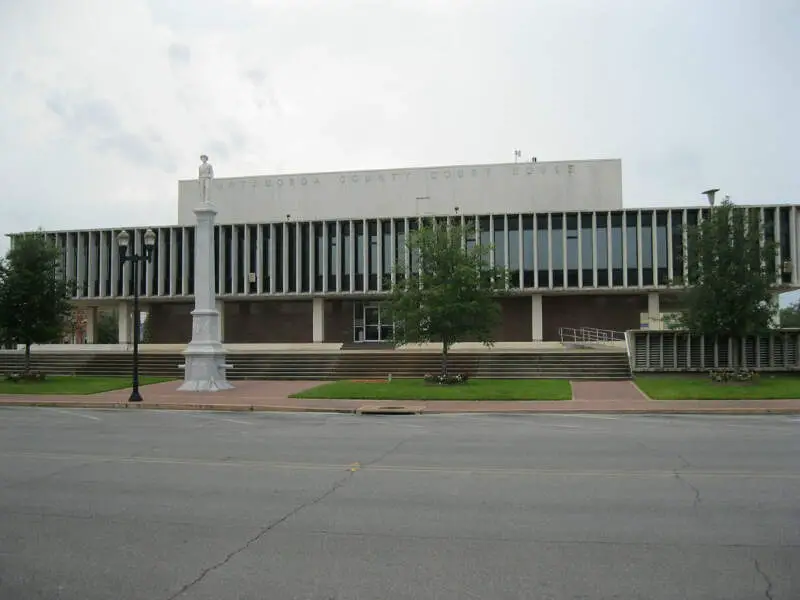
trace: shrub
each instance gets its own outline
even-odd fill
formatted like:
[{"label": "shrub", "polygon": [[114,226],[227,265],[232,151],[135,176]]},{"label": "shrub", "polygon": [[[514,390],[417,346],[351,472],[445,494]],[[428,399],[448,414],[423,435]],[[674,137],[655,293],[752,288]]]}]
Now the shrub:
[{"label": "shrub", "polygon": [[739,369],[717,369],[709,371],[709,376],[712,381],[720,383],[737,382],[746,382],[757,381],[759,377],[758,373],[748,369],[743,368]]},{"label": "shrub", "polygon": [[444,375],[438,374],[426,373],[423,378],[426,383],[441,385],[449,385],[462,384],[468,382],[469,376],[465,373],[460,373]]},{"label": "shrub", "polygon": [[27,381],[33,381],[37,382],[46,380],[46,376],[44,372],[33,370],[28,371],[7,373],[5,377],[6,381],[15,383]]}]

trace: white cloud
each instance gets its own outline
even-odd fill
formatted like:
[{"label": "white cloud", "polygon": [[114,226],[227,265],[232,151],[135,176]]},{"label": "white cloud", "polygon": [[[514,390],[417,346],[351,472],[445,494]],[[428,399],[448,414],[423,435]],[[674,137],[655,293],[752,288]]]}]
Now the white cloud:
[{"label": "white cloud", "polygon": [[697,192],[715,184],[740,201],[797,201],[800,176],[793,163],[800,122],[795,110],[800,94],[791,79],[799,49],[794,33],[800,25],[796,3],[786,0],[762,4],[730,0],[724,13],[715,3],[617,0],[468,1],[190,0],[30,0],[0,3],[0,175],[6,190],[0,205],[0,229],[56,228],[174,222],[178,179],[195,176],[199,152],[210,153],[218,176],[266,173],[511,160],[515,147],[543,159],[622,157],[628,205],[701,202]]}]

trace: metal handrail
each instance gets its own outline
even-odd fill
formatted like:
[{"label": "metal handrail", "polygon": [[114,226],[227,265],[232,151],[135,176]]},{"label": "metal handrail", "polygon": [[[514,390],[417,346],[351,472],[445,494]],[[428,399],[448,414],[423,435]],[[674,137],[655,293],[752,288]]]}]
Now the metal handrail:
[{"label": "metal handrail", "polygon": [[562,327],[558,329],[562,345],[569,343],[578,345],[599,344],[619,342],[625,341],[625,333],[617,331],[586,327],[576,328],[570,328]]}]

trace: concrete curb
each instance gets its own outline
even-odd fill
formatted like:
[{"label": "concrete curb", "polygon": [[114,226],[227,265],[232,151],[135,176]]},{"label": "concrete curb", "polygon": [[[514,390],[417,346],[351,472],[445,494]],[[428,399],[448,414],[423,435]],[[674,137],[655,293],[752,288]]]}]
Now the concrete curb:
[{"label": "concrete curb", "polygon": [[271,405],[260,406],[245,404],[180,404],[144,402],[140,404],[123,402],[116,403],[110,402],[106,403],[73,401],[27,401],[17,402],[0,400],[0,406],[9,407],[79,408],[88,409],[152,410],[201,411],[236,412],[311,412],[355,414],[356,408],[295,407]]},{"label": "concrete curb", "polygon": [[422,414],[425,410],[425,406],[391,406],[369,405],[364,405],[355,410],[355,414],[364,415],[417,415]]},{"label": "concrete curb", "polygon": [[536,414],[559,414],[563,415],[578,414],[637,414],[641,415],[650,414],[663,415],[667,414],[752,415],[781,414],[800,414],[800,407],[768,408],[749,407],[745,408],[671,408],[667,408],[593,409],[583,408],[570,410],[548,409],[483,410],[443,410],[435,408],[421,407],[407,408],[403,411],[394,411],[379,407],[357,407],[351,408],[329,407],[307,407],[272,405],[226,404],[190,404],[152,403],[132,404],[125,402],[109,402],[105,403],[73,401],[49,401],[45,400],[27,401],[8,401],[0,400],[0,406],[11,407],[34,407],[57,408],[155,410],[239,412],[331,413],[336,414],[480,414],[484,415],[503,414],[531,415]]},{"label": "concrete curb", "polygon": [[556,414],[560,415],[583,414],[611,415],[618,414],[648,415],[671,414],[706,414],[729,415],[795,414],[800,414],[800,408],[724,408],[716,409],[712,408],[656,409],[589,409],[557,410],[553,409],[496,411],[486,410],[464,411],[449,411],[425,410],[425,414],[481,414],[485,415],[500,414],[532,415],[537,414]]}]

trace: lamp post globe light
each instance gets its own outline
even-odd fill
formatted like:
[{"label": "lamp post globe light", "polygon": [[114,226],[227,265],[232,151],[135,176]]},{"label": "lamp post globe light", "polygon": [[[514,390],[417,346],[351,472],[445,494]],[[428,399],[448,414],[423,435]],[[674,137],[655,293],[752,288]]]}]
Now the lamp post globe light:
[{"label": "lamp post globe light", "polygon": [[134,327],[133,328],[133,356],[132,379],[132,390],[128,402],[142,402],[142,397],[139,391],[139,347],[140,328],[139,293],[139,263],[151,262],[156,239],[156,234],[148,228],[143,237],[144,254],[137,254],[133,251],[129,251],[130,237],[127,231],[122,231],[117,237],[120,263],[130,262],[132,266]]}]

